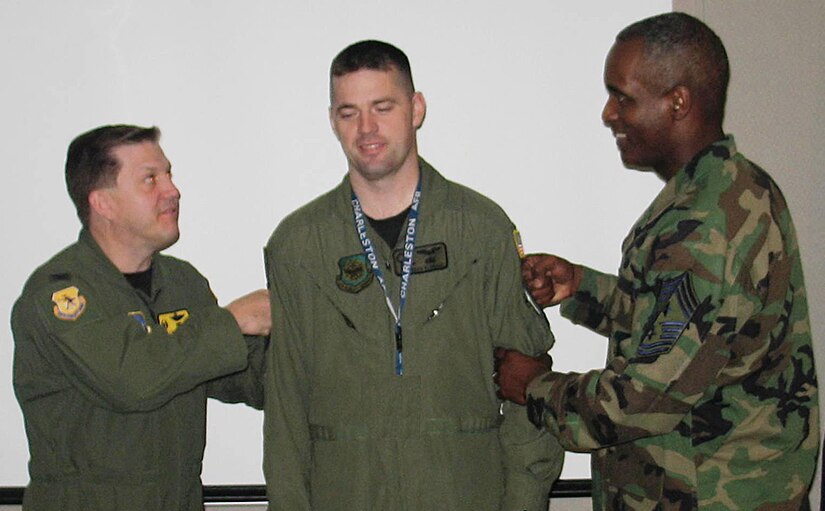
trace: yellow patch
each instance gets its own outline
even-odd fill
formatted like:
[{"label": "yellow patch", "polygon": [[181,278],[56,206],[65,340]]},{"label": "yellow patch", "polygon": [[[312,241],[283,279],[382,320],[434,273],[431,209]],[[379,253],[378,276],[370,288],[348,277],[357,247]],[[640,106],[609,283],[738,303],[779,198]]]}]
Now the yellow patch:
[{"label": "yellow patch", "polygon": [[158,316],[158,321],[166,330],[168,334],[172,334],[177,330],[179,326],[186,322],[189,318],[189,312],[185,309],[176,311],[163,313]]},{"label": "yellow patch", "polygon": [[51,299],[55,304],[54,309],[54,315],[59,319],[69,321],[74,321],[82,315],[86,307],[86,299],[79,294],[79,289],[73,285],[53,293]]},{"label": "yellow patch", "polygon": [[524,250],[520,233],[516,228],[513,232],[513,237],[517,250],[519,257],[523,259],[525,256],[525,252]]}]

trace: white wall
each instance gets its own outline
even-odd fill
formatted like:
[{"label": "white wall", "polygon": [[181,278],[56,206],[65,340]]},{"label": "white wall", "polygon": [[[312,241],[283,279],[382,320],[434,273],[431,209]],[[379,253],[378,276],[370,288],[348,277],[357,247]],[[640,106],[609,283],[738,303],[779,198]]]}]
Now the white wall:
[{"label": "white wall", "polygon": [[[500,203],[520,227],[528,251],[554,251],[608,271],[617,268],[621,238],[661,185],[655,177],[625,170],[599,115],[606,96],[601,81],[603,60],[616,32],[633,20],[671,9],[670,2],[659,0],[623,1],[619,9],[599,1],[564,2],[524,1],[509,4],[498,0],[421,2],[365,0],[346,3],[329,0],[307,2],[159,0],[86,0],[82,1],[4,0],[0,2],[0,129],[4,216],[0,220],[0,236],[6,246],[0,271],[0,324],[7,325],[11,307],[30,271],[77,236],[78,224],[64,188],[62,173],[66,147],[76,134],[101,124],[122,122],[161,126],[163,143],[182,193],[182,239],[168,252],[191,261],[208,277],[222,302],[264,284],[261,247],[283,215],[338,183],[346,164],[327,122],[329,60],[347,44],[363,38],[383,38],[406,50],[412,62],[416,85],[427,97],[429,112],[419,140],[422,154],[447,176],[482,191]],[[261,415],[242,406],[210,405],[209,437],[203,478],[207,484],[261,483]],[[22,420],[11,390],[12,339],[8,326],[0,328],[0,487],[25,485],[27,452]],[[604,340],[557,319],[557,367],[576,371],[603,365]],[[570,456],[563,477],[589,477],[587,456]]]}]

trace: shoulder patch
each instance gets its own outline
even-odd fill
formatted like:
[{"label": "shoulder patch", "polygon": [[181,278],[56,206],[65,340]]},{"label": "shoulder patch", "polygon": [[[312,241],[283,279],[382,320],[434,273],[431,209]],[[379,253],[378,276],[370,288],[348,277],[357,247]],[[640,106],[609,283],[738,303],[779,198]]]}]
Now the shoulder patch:
[{"label": "shoulder patch", "polygon": [[514,242],[519,256],[522,260],[525,256],[525,252],[523,246],[522,239],[520,233],[518,229],[513,229],[513,236]]},{"label": "shoulder patch", "polygon": [[172,334],[183,324],[189,319],[190,315],[187,309],[181,309],[181,310],[166,312],[158,315],[158,323],[165,328],[168,334]]},{"label": "shoulder patch", "polygon": [[343,291],[351,293],[358,293],[369,285],[374,280],[374,275],[368,263],[366,255],[362,253],[343,257],[338,260],[339,273],[336,278],[336,285]]},{"label": "shoulder patch", "polygon": [[655,357],[669,352],[687,326],[697,308],[699,303],[696,297],[690,273],[685,273],[672,279],[662,281],[658,287],[656,307],[648,323],[645,336],[637,351],[637,356],[642,358]]},{"label": "shoulder patch", "polygon": [[[443,242],[439,242],[431,244],[416,247],[413,257],[413,262],[412,273],[417,274],[446,269],[448,266],[448,260],[447,245]],[[394,273],[400,276],[402,273],[404,258],[404,249],[395,249],[392,255]]]},{"label": "shoulder patch", "polygon": [[52,293],[51,300],[55,305],[53,310],[56,318],[66,321],[73,321],[79,318],[85,311],[87,303],[85,297],[79,294],[79,289],[75,286],[71,286]]}]

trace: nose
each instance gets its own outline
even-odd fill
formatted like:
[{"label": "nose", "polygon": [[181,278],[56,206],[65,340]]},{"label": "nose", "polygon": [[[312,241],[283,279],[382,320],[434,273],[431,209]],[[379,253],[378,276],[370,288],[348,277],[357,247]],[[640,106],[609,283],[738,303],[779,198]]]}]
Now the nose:
[{"label": "nose", "polygon": [[603,108],[601,116],[604,125],[608,126],[618,118],[617,109],[616,105],[617,101],[612,95],[609,95],[607,100]]},{"label": "nose", "polygon": [[161,180],[162,187],[162,191],[164,196],[169,198],[180,199],[181,194],[179,190],[173,182],[171,174],[166,174],[164,179]]},{"label": "nose", "polygon": [[359,133],[364,134],[368,134],[373,133],[376,129],[377,125],[373,117],[372,113],[368,112],[363,112],[359,117],[359,121],[358,125]]}]

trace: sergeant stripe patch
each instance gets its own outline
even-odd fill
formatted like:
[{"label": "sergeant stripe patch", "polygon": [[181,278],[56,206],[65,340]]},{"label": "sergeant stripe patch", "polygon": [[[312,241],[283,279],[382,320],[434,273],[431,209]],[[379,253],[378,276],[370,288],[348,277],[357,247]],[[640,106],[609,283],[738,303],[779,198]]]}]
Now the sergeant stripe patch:
[{"label": "sergeant stripe patch", "polygon": [[690,274],[686,272],[675,278],[662,281],[660,289],[657,295],[657,304],[647,328],[644,340],[637,349],[637,356],[644,358],[655,357],[669,352],[687,326],[699,303],[697,299]]}]

